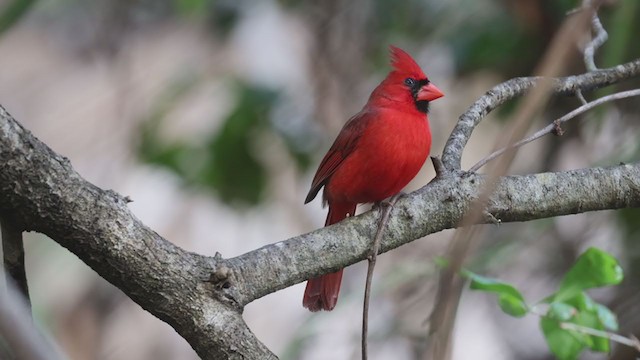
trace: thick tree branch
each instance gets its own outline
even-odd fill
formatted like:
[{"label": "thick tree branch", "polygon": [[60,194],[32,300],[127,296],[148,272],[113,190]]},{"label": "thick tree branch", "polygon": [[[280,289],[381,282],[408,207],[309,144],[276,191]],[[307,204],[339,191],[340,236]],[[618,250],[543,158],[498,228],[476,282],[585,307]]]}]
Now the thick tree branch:
[{"label": "thick tree branch", "polygon": [[[640,207],[640,163],[606,168],[596,168],[554,173],[545,173],[523,176],[507,176],[499,179],[494,193],[489,200],[487,211],[502,222],[525,221],[590,211],[635,207]],[[248,287],[238,289],[240,303],[245,304],[274,291],[281,289],[322,273],[327,273],[367,258],[379,215],[375,210],[334,225],[267,246],[228,260],[228,264],[234,269],[238,281],[237,286]],[[380,251],[385,252],[427,235],[457,226],[473,200],[480,195],[485,177],[477,174],[454,172],[435,180],[423,188],[400,199],[394,206],[391,217],[380,246]]]},{"label": "thick tree branch", "polygon": [[[540,77],[524,77],[509,80],[494,87],[470,106],[460,117],[447,142],[443,153],[442,160],[446,168],[450,170],[460,170],[462,152],[473,130],[488,113],[507,102],[520,96],[533,87],[540,81]],[[575,94],[579,91],[583,93],[590,91],[640,75],[640,58],[628,63],[614,67],[578,75],[554,79],[551,91],[558,95],[570,95]]]},{"label": "thick tree branch", "polygon": [[74,171],[67,159],[55,153],[14,120],[4,108],[0,107],[0,213],[10,214],[19,228],[41,232],[70,250],[99,274],[124,292],[142,307],[169,324],[190,343],[202,358],[211,359],[228,358],[232,359],[255,358],[267,359],[275,357],[253,336],[241,317],[239,308],[227,294],[226,289],[216,288],[205,280],[219,267],[216,260],[187,252],[167,241],[141,223],[127,208],[127,201],[115,192],[103,190],[89,183]]}]

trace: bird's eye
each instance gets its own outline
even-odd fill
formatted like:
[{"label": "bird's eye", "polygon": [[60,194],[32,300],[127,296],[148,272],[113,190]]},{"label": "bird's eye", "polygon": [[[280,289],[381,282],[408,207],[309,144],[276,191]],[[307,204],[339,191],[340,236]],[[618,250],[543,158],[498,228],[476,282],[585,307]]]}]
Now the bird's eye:
[{"label": "bird's eye", "polygon": [[405,85],[411,87],[415,86],[416,82],[416,80],[412,78],[406,78],[404,81]]}]

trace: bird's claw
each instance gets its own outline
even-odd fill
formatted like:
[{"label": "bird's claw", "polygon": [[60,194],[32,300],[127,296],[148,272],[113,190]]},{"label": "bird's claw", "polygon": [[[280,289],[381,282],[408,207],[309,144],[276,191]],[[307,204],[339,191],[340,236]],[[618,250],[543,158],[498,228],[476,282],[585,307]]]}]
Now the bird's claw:
[{"label": "bird's claw", "polygon": [[376,205],[382,208],[387,207],[393,207],[397,201],[401,198],[406,195],[405,193],[401,192],[398,193],[392,196],[377,203]]},{"label": "bird's claw", "polygon": [[494,225],[499,225],[501,224],[501,220],[497,218],[487,210],[483,210],[483,216],[486,222],[496,224]]}]

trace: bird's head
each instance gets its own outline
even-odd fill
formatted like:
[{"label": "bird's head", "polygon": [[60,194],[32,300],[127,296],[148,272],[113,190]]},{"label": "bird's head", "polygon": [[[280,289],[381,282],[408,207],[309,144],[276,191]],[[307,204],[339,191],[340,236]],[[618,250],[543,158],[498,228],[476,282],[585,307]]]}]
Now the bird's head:
[{"label": "bird's head", "polygon": [[410,55],[401,49],[392,45],[390,48],[392,70],[374,93],[378,96],[405,104],[413,104],[419,112],[427,113],[429,108],[429,102],[435,100],[445,95],[431,82],[420,67]]}]

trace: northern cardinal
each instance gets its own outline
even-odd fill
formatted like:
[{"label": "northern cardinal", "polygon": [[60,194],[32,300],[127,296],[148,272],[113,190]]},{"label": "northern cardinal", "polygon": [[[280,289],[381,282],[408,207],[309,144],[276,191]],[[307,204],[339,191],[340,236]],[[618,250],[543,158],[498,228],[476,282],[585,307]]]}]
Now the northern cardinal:
[{"label": "northern cardinal", "polygon": [[[323,199],[329,206],[325,227],[355,214],[356,206],[361,203],[379,202],[396,194],[414,178],[428,157],[431,144],[431,135],[427,115],[430,102],[443,96],[442,92],[432,84],[412,57],[400,48],[390,46],[391,64],[393,69],[371,94],[368,101],[361,111],[348,120],[320,164],[304,204],[313,200],[323,186]],[[311,311],[331,310],[335,307],[339,293],[343,269],[336,272],[311,279],[307,282],[302,305]]]}]

